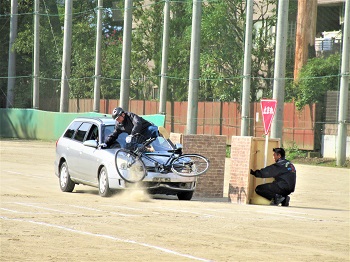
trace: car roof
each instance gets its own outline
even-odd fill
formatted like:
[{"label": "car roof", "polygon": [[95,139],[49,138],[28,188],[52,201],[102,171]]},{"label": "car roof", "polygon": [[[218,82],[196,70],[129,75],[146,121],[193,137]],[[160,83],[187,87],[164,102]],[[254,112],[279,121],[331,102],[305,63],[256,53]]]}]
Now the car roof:
[{"label": "car roof", "polygon": [[74,121],[92,121],[90,120],[94,121],[99,122],[102,124],[109,125],[113,125],[115,124],[115,120],[111,119],[113,118],[107,117],[78,117],[73,120]]}]

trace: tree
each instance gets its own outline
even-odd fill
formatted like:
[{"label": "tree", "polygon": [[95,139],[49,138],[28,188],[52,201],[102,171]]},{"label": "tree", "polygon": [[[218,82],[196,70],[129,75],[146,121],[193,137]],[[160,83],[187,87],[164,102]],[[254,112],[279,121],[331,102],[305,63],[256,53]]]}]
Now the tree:
[{"label": "tree", "polygon": [[[63,42],[64,2],[54,0],[40,1],[40,2],[40,84],[40,106],[45,101],[53,110],[58,109],[59,96],[60,92],[62,48]],[[72,45],[70,89],[70,98],[93,97],[93,85],[95,50],[96,20],[96,0],[73,1],[73,34]],[[19,1],[18,12],[18,36],[14,45],[17,56],[16,66],[15,107],[31,107],[32,101],[32,68],[33,46],[33,0]],[[103,75],[101,91],[102,97],[115,98],[119,93],[116,87],[116,79],[120,79],[121,45],[121,32],[120,21],[113,22],[111,12],[112,0],[105,0],[103,31],[104,43],[102,50],[103,63],[102,68]],[[0,67],[5,76],[7,72],[8,48],[10,1],[6,1],[6,5],[1,5],[1,12],[7,16],[0,16],[4,26],[1,27],[1,44],[6,52],[1,52],[2,62]],[[3,77],[0,81],[2,93],[6,95],[7,79]],[[53,108],[56,102],[58,108]],[[1,101],[3,105],[6,101]]]},{"label": "tree", "polygon": [[[14,90],[15,95],[14,100],[15,107],[30,107],[32,95],[27,91],[31,90],[31,84],[32,82],[31,77],[32,73],[31,68],[32,55],[27,51],[32,49],[32,45],[30,45],[28,41],[33,40],[33,30],[31,25],[33,20],[31,15],[18,15],[18,33],[16,41],[13,48],[15,49],[16,55],[16,70],[18,78],[16,80]],[[8,57],[10,20],[11,4],[8,0],[4,5],[0,4],[1,14],[5,14],[5,16],[0,16],[2,25],[0,33],[1,37],[1,44],[4,52],[1,52],[1,66],[0,66],[3,78],[1,80],[1,91],[6,97],[7,93],[7,83],[8,63],[7,65]],[[18,14],[31,14],[33,11],[33,1],[29,0],[18,2]],[[5,100],[1,102],[6,106],[6,102]]]},{"label": "tree", "polygon": [[[93,98],[94,85],[95,52],[96,30],[96,20],[97,14],[96,5],[97,1],[86,0],[74,2],[73,28],[71,77],[70,86],[71,90],[70,95],[71,98]],[[101,97],[114,99],[119,96],[119,89],[120,69],[122,49],[122,33],[120,23],[112,20],[112,12],[110,8],[112,5],[112,0],[104,1],[103,31],[99,33],[103,34],[101,72],[102,76],[101,87]]]},{"label": "tree", "polygon": [[[201,41],[200,77],[199,100],[204,101],[225,101],[240,100],[241,96],[245,22],[245,2],[240,0],[224,0],[222,1],[211,1],[202,4]],[[163,15],[163,4],[157,0],[154,5],[146,6],[144,2],[138,2],[138,6],[134,12],[137,28],[133,36],[133,76],[134,80],[133,93],[136,99],[147,99],[151,97],[151,87],[159,85],[159,78],[160,70]],[[171,2],[171,13],[168,68],[168,100],[186,101],[187,97],[191,36],[192,2],[185,1],[183,2]],[[276,5],[277,0],[261,1],[256,9],[258,13],[260,26],[254,32],[254,44],[252,68],[252,101],[256,100],[256,92],[260,89],[269,91],[272,82],[274,45],[275,34],[268,34],[276,24],[276,15],[271,6]],[[144,79],[147,79],[149,87],[139,87],[145,84]],[[143,90],[142,94],[138,91]]]},{"label": "tree", "polygon": [[200,98],[211,101],[215,100],[226,101],[230,101],[240,98],[242,82],[241,78],[243,65],[245,9],[242,1],[228,1],[210,2],[203,10],[202,28],[201,37],[202,37],[201,46],[201,78],[206,80],[201,81],[201,87]]},{"label": "tree", "polygon": [[130,94],[131,98],[142,99],[152,99],[152,88],[156,85],[158,78],[157,73],[160,67],[161,52],[162,44],[162,33],[163,17],[162,19],[163,6],[162,1],[157,0],[153,3],[147,6],[144,1],[135,2],[135,7],[133,10],[133,15],[135,22],[137,25],[134,29],[132,40],[132,52],[131,75],[132,80]]},{"label": "tree", "polygon": [[338,90],[339,85],[339,81],[340,53],[335,54],[331,55],[327,58],[322,57],[318,57],[308,60],[307,64],[303,66],[299,73],[298,77],[298,81],[296,82],[295,87],[297,89],[296,104],[297,108],[301,110],[304,106],[316,103],[323,102],[327,91],[330,90]]},{"label": "tree", "polygon": [[[199,101],[240,101],[241,97],[245,22],[245,0],[222,0],[202,2],[200,74]],[[134,25],[132,39],[131,72],[131,83],[130,98],[135,99],[154,99],[154,89],[160,85],[164,1],[156,0],[154,2],[134,1],[133,18]],[[73,1],[73,29],[70,86],[70,98],[93,98],[96,21],[96,10],[97,0]],[[63,1],[49,0],[40,3],[40,86],[40,101],[48,97],[53,101],[59,101],[63,35],[64,5]],[[188,83],[192,22],[192,1],[171,1],[170,6],[171,13],[168,66],[168,101],[186,101],[188,97]],[[277,0],[255,0],[255,14],[259,19],[254,20],[251,95],[251,101],[257,101],[257,91],[262,90],[265,97],[270,95],[272,85],[275,35],[270,33],[276,24],[275,9],[270,7],[277,5]],[[101,84],[101,98],[119,98],[122,48],[122,22],[112,20],[112,0],[104,0],[104,6],[102,51]],[[18,56],[17,75],[26,77],[18,77],[16,84],[16,107],[31,107],[32,87],[33,13],[33,0],[21,1],[20,13],[19,34],[15,47]],[[5,80],[1,79],[1,88],[6,92]],[[124,2],[120,0],[117,5],[122,11]],[[7,14],[10,6],[2,7]],[[6,55],[2,53],[3,61],[7,61]],[[3,62],[0,68],[8,68]],[[8,36],[8,31],[0,36],[4,39],[3,35]]]}]

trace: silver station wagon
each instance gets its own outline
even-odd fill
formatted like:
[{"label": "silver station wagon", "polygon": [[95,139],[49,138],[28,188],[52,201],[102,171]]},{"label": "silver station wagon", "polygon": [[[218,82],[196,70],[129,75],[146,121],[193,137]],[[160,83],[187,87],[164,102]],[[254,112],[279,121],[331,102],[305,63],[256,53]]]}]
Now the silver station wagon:
[{"label": "silver station wagon", "polygon": [[[76,184],[81,184],[99,188],[100,196],[105,197],[109,196],[113,191],[120,190],[132,190],[133,186],[121,178],[116,169],[116,152],[125,146],[125,141],[126,133],[121,134],[112,146],[105,148],[101,146],[109,134],[114,131],[115,125],[115,120],[105,117],[90,118],[86,117],[81,117],[73,120],[63,134],[56,142],[55,174],[59,179],[59,183],[60,187],[63,192],[72,192]],[[174,173],[163,173],[157,172],[153,162],[143,159],[147,172],[146,177],[139,183],[139,187],[146,188],[149,194],[156,194],[177,195],[179,200],[191,200],[196,186],[196,177],[188,177],[180,176]],[[170,150],[175,149],[174,145],[163,137],[159,137],[152,142],[153,152],[146,153],[149,157],[156,158],[158,162],[166,161],[163,156]]]}]

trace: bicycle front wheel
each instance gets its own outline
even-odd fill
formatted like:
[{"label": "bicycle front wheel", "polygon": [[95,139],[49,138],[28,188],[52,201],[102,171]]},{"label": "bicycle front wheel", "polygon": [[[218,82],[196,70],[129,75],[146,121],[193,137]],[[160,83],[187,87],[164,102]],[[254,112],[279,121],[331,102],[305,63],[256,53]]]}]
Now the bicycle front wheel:
[{"label": "bicycle front wheel", "polygon": [[181,176],[185,176],[190,177],[198,176],[203,174],[208,170],[209,166],[209,160],[203,156],[196,154],[184,154],[174,159],[171,163],[171,171]]},{"label": "bicycle front wheel", "polygon": [[115,157],[115,163],[117,171],[120,177],[127,182],[132,183],[136,183],[143,180],[145,177],[147,173],[146,168],[142,160],[134,153],[128,150],[124,149],[121,149],[116,152]]}]

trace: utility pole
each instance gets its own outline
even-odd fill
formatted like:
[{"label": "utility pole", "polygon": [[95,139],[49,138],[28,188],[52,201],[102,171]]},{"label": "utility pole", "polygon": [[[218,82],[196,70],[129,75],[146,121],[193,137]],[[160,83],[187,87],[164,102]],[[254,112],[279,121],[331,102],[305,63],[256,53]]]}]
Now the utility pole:
[{"label": "utility pole", "polygon": [[250,96],[251,74],[251,51],[252,47],[253,13],[253,8],[254,0],[247,0],[246,13],[246,19],[245,40],[244,63],[243,81],[242,104],[242,108],[241,131],[241,136],[249,136],[250,107]]},{"label": "utility pole", "polygon": [[308,59],[309,55],[309,49],[310,47],[314,48],[315,36],[316,36],[317,4],[317,0],[299,0],[298,4],[297,25],[296,34],[295,61],[294,70],[294,81],[297,81],[299,72],[301,68],[305,65]]},{"label": "utility pole", "polygon": [[349,82],[350,46],[350,0],[346,0],[343,36],[342,64],[341,67],[341,77],[339,99],[338,129],[337,143],[336,154],[336,162],[337,166],[344,165],[346,158],[346,150],[347,128],[347,124],[346,124],[348,104]]},{"label": "utility pole", "polygon": [[8,72],[8,80],[7,91],[6,108],[9,108],[14,106],[14,88],[15,84],[16,68],[16,54],[14,50],[13,49],[13,45],[17,37],[18,7],[18,1],[16,0],[11,0],[11,14],[10,25],[9,46],[9,51]]},{"label": "utility pole", "polygon": [[277,35],[276,40],[275,63],[274,71],[273,94],[273,99],[277,100],[276,112],[272,122],[271,133],[271,138],[280,138],[282,141],[283,127],[284,99],[285,78],[286,56],[287,35],[288,27],[288,16],[289,0],[279,0],[278,7]]},{"label": "utility pole", "polygon": [[72,14],[73,0],[65,0],[65,7],[64,30],[64,34],[63,51],[62,64],[61,87],[60,108],[60,112],[68,112],[69,98],[69,85],[68,81],[70,76],[70,69],[71,49],[72,27]]},{"label": "utility pole", "polygon": [[33,82],[33,108],[35,109],[39,109],[39,72],[40,74],[39,67],[39,54],[40,50],[39,31],[40,30],[39,23],[39,0],[35,0],[34,3],[34,62],[33,77],[34,75]]},{"label": "utility pole", "polygon": [[159,113],[165,115],[166,113],[167,91],[167,82],[168,60],[169,38],[170,15],[170,2],[169,0],[165,0],[164,5],[164,17],[163,34],[162,55],[161,76],[160,90],[160,94]]},{"label": "utility pole", "polygon": [[95,53],[96,55],[95,64],[94,95],[94,102],[93,111],[96,112],[100,112],[100,94],[101,72],[101,51],[102,29],[102,16],[103,4],[103,0],[98,0],[97,15],[96,37],[96,46]]},{"label": "utility pole", "polygon": [[198,105],[198,94],[199,78],[200,56],[200,34],[201,24],[202,0],[193,0],[192,22],[191,43],[190,65],[189,80],[188,103],[187,119],[186,134],[197,134],[197,127]]},{"label": "utility pole", "polygon": [[130,73],[131,51],[131,45],[132,23],[132,10],[133,0],[125,0],[124,20],[123,35],[123,41],[122,60],[121,77],[120,100],[120,105],[124,110],[128,110],[129,105],[130,83]]}]

